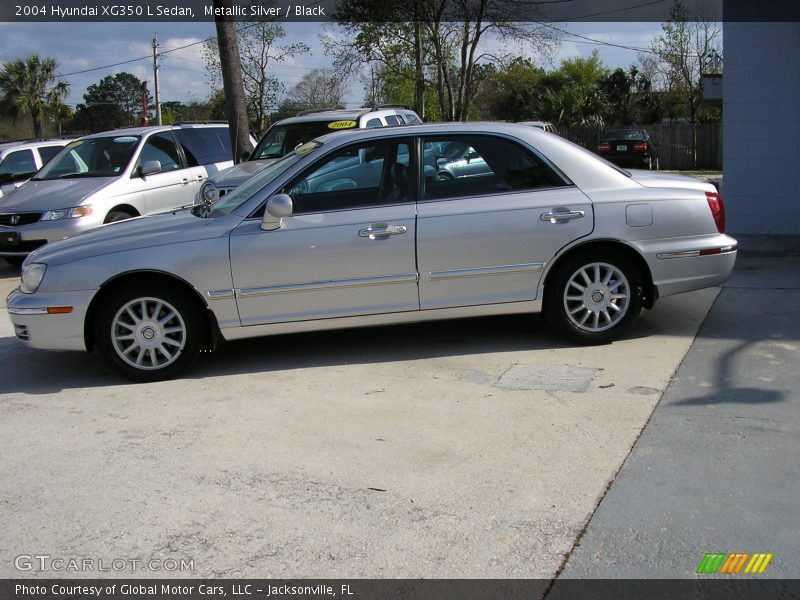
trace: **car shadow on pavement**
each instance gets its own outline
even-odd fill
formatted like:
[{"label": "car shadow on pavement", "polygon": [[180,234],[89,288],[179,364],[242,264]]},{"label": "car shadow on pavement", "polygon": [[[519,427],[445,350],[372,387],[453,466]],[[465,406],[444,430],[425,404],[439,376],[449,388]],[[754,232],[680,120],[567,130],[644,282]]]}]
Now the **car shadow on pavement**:
[{"label": "car shadow on pavement", "polygon": [[[202,354],[194,368],[182,375],[182,379],[200,379],[240,374],[281,371],[313,367],[376,363],[491,353],[545,350],[577,347],[573,343],[554,334],[541,317],[534,315],[510,315],[364,328],[360,328],[271,336],[225,343],[215,352]],[[116,375],[99,355],[79,352],[48,352],[28,348],[12,337],[0,338],[0,366],[6,374],[0,381],[0,394],[16,392],[35,394],[50,394],[61,390],[121,385],[135,385]],[[644,338],[659,333],[658,323],[642,320],[627,334],[626,339]]]}]

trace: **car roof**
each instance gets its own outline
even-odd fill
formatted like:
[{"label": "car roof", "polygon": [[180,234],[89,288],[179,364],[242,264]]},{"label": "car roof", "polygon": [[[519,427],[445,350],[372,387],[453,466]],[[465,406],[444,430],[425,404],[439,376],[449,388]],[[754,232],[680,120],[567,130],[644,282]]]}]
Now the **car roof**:
[{"label": "car roof", "polygon": [[81,139],[88,139],[101,137],[122,136],[140,136],[149,133],[163,131],[177,130],[186,128],[219,127],[228,127],[228,123],[224,122],[206,122],[204,123],[186,123],[174,125],[170,125],[135,127],[113,129],[86,135],[81,137]]},{"label": "car roof", "polygon": [[36,148],[44,146],[60,145],[64,145],[77,138],[48,138],[50,139],[34,140],[26,140],[11,142],[6,142],[0,143],[0,153],[11,149],[28,148]]},{"label": "car roof", "polygon": [[553,137],[542,129],[516,123],[498,122],[438,122],[434,123],[413,124],[400,127],[391,127],[351,129],[333,132],[320,136],[315,139],[324,144],[333,143],[337,144],[341,141],[366,140],[388,136],[397,137],[403,137],[425,135],[436,135],[459,134],[467,135],[498,134],[505,134],[518,138],[523,138],[532,136]]},{"label": "car roof", "polygon": [[540,128],[538,127],[552,126],[552,123],[547,121],[521,121],[518,124],[535,127]]},{"label": "car roof", "polygon": [[355,109],[340,109],[322,110],[285,118],[275,123],[277,124],[288,124],[310,122],[318,122],[324,120],[352,120],[356,121],[361,117],[373,112],[377,116],[414,113],[412,110],[402,107],[380,107],[374,108],[362,107]]}]

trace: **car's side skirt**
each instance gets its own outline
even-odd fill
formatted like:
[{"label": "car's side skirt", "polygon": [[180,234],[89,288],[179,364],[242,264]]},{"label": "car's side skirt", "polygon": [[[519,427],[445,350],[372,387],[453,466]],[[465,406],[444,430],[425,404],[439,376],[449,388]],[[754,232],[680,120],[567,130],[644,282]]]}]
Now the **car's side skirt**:
[{"label": "car's side skirt", "polygon": [[222,336],[227,341],[256,337],[308,331],[317,331],[369,326],[376,326],[439,320],[510,314],[536,313],[541,312],[542,306],[541,299],[536,300],[472,306],[400,312],[384,314],[354,316],[249,326],[243,327],[232,327],[221,329]]}]

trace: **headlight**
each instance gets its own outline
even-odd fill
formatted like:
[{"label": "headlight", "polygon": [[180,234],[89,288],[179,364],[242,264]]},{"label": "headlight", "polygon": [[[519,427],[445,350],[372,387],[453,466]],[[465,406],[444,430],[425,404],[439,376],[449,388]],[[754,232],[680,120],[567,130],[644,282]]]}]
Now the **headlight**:
[{"label": "headlight", "polygon": [[42,263],[29,263],[23,265],[21,277],[20,291],[27,294],[32,294],[37,291],[42,281],[46,271],[46,265]]},{"label": "headlight", "polygon": [[92,214],[92,205],[84,205],[75,207],[53,210],[45,212],[41,220],[58,220],[68,218],[86,217]]},{"label": "headlight", "polygon": [[201,188],[200,193],[200,197],[202,202],[206,204],[211,204],[215,202],[218,198],[218,191],[216,186],[213,182],[207,181]]}]

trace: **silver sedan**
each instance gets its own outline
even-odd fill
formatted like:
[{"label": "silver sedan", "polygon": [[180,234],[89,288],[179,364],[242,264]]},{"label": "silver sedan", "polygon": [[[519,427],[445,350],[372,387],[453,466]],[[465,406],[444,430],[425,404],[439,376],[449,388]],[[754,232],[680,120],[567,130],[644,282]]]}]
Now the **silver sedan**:
[{"label": "silver sedan", "polygon": [[[24,263],[21,284],[6,301],[18,340],[37,349],[98,350],[120,374],[138,382],[173,378],[194,363],[200,351],[224,341],[273,334],[497,314],[542,312],[554,329],[578,343],[608,343],[632,327],[643,307],[652,308],[659,297],[716,285],[728,279],[736,258],[736,241],[724,233],[724,206],[714,187],[693,178],[643,171],[625,171],[560,138],[523,125],[470,123],[420,126],[330,134],[297,148],[212,205],[111,224],[37,249]],[[440,178],[439,150],[455,145],[466,147],[485,168],[467,177]]]}]

